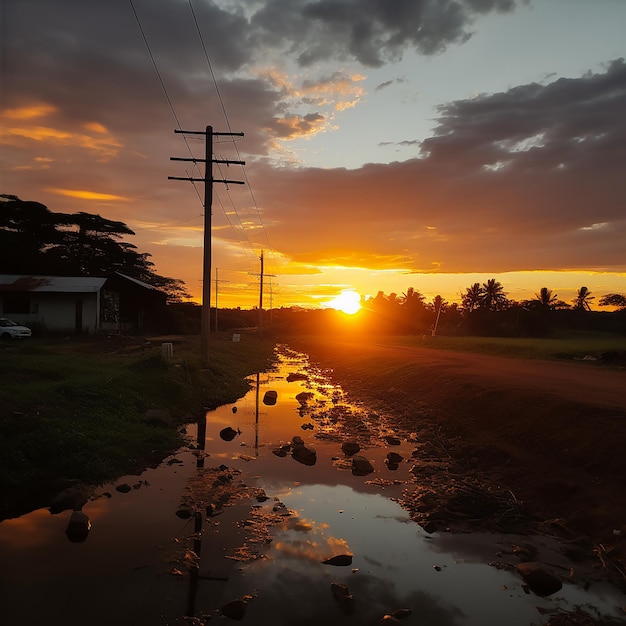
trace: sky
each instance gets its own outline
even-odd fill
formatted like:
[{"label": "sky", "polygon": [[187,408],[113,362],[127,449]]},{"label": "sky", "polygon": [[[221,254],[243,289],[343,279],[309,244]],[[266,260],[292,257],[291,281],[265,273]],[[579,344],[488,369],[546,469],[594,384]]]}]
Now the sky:
[{"label": "sky", "polygon": [[195,301],[201,300],[203,273],[203,183],[167,179],[171,176],[203,178],[204,164],[169,160],[173,157],[204,159],[206,137],[174,130],[244,133],[213,136],[213,159],[245,161],[245,166],[213,164],[211,305],[248,308],[259,305],[260,254],[264,254],[264,306],[326,306],[345,290],[372,297],[379,291],[401,294],[411,286],[431,301],[437,293],[453,303],[472,283],[498,279],[511,299],[524,300],[546,286],[568,303],[583,284],[596,296],[626,292],[626,0],[129,0],[1,0],[0,192],[43,203],[54,213],[83,211],[126,223],[136,234],[126,240],[149,254],[158,274],[184,280]]}]

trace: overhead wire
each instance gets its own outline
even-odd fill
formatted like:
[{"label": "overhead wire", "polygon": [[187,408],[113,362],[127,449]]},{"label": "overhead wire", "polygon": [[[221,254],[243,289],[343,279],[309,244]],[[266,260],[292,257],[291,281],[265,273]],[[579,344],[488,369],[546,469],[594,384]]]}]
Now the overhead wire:
[{"label": "overhead wire", "polygon": [[[189,6],[203,51],[222,111],[229,132],[232,132],[232,128],[213,68],[210,59],[193,5],[192,0],[188,0]],[[273,255],[274,252],[255,197],[244,166],[242,166],[242,171],[246,185],[248,190],[261,228],[263,232],[270,251]],[[232,140],[233,146],[238,156],[238,160],[242,160],[236,141]]]}]

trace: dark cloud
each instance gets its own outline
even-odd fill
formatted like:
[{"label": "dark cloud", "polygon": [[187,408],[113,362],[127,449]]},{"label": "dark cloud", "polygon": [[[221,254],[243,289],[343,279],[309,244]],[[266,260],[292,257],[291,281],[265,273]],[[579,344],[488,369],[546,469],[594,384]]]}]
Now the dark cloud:
[{"label": "dark cloud", "polygon": [[284,45],[296,56],[300,64],[305,66],[328,59],[354,59],[368,67],[380,67],[386,62],[401,58],[405,50],[414,49],[424,54],[434,54],[443,50],[449,45],[466,41],[471,35],[469,28],[477,15],[492,12],[512,11],[516,4],[514,0],[474,0],[468,3],[456,0],[354,0],[272,0],[262,5],[251,18],[254,36],[265,45]]}]

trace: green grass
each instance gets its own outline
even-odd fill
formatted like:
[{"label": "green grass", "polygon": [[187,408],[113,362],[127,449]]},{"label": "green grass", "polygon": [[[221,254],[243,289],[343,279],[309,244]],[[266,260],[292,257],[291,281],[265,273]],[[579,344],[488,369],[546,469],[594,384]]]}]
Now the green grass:
[{"label": "green grass", "polygon": [[[159,461],[177,448],[181,442],[177,425],[196,420],[202,411],[235,400],[247,392],[249,384],[245,377],[269,366],[273,358],[273,343],[246,336],[239,344],[222,338],[211,341],[209,363],[205,368],[200,364],[198,340],[174,343],[174,357],[169,360],[162,359],[159,341],[149,346],[139,340],[94,339],[65,342],[45,341],[11,342],[0,347],[0,489],[15,490],[36,484],[62,484],[69,479],[98,483],[147,466]],[[173,418],[170,424],[149,424],[144,417],[146,411],[152,408],[168,410]]]},{"label": "green grass", "polygon": [[608,351],[626,351],[626,337],[622,335],[613,335],[606,333],[579,333],[560,337],[544,338],[469,337],[450,337],[441,335],[434,337],[425,338],[414,336],[388,338],[384,341],[400,345],[424,346],[429,348],[481,353],[516,358],[558,360],[556,359],[580,359],[586,356],[597,356]]}]

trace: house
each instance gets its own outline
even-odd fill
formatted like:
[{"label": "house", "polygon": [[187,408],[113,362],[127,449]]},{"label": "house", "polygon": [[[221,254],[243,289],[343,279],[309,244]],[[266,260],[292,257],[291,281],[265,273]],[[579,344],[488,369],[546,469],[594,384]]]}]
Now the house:
[{"label": "house", "polygon": [[117,272],[107,277],[96,277],[88,276],[78,277],[11,275],[0,275],[0,317],[6,317],[31,328],[36,333],[69,333],[73,334],[116,333],[131,333],[150,328],[158,321],[165,308],[167,294],[143,282]]}]

